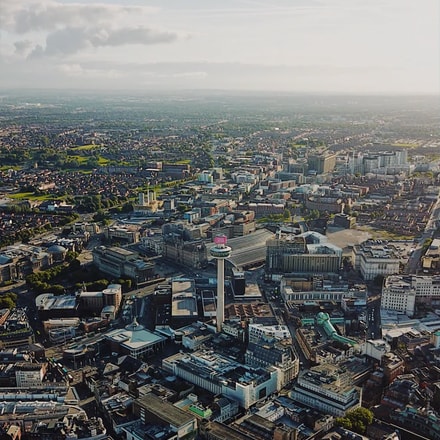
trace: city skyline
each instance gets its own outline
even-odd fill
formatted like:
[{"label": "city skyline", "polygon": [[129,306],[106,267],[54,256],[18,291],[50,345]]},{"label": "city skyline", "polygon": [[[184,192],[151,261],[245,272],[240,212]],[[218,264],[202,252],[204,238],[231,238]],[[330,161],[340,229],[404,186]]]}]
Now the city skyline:
[{"label": "city skyline", "polygon": [[1,9],[2,35],[0,41],[0,80],[2,89],[51,88],[134,90],[144,91],[163,90],[191,90],[282,91],[306,93],[405,94],[438,94],[440,90],[440,7],[436,0],[428,0],[418,3],[407,0],[390,0],[369,2],[338,0],[278,0],[270,3],[248,0],[226,1],[219,3],[190,0],[183,3],[173,0],[143,2],[139,0],[124,1],[106,0],[99,2],[48,0],[36,2],[6,0]]}]

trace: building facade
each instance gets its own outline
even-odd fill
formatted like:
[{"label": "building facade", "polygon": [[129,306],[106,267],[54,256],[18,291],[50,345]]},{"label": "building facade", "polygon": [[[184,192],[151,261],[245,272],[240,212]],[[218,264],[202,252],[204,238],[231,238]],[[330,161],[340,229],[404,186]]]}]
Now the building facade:
[{"label": "building facade", "polygon": [[264,368],[254,368],[238,363],[207,350],[200,350],[193,353],[179,353],[162,360],[162,367],[168,372],[208,391],[237,401],[241,407],[246,409],[260,400],[267,398],[270,394],[279,391],[279,369],[274,367]]},{"label": "building facade", "polygon": [[115,278],[128,277],[134,280],[138,283],[144,282],[154,277],[154,263],[147,262],[139,258],[139,255],[135,252],[119,247],[112,247],[98,246],[93,251],[93,263],[97,266],[98,270]]},{"label": "building facade", "polygon": [[407,276],[391,276],[386,278],[382,291],[381,308],[387,310],[391,310],[407,314],[409,316],[413,316],[417,307],[421,305],[436,308],[440,307],[440,276],[422,276],[411,275]]},{"label": "building facade", "polygon": [[384,243],[380,240],[368,240],[360,244],[353,246],[352,257],[354,264],[354,268],[360,272],[364,280],[368,281],[373,279],[378,276],[385,276],[399,273],[400,265],[400,259],[399,254],[395,248],[390,244]]},{"label": "building facade", "polygon": [[381,304],[381,308],[387,310],[391,310],[403,313],[413,317],[415,311],[416,291],[410,280],[406,280],[399,276],[388,276],[385,280],[382,290]]},{"label": "building facade", "polygon": [[326,237],[316,233],[296,235],[278,233],[277,236],[266,241],[266,271],[273,273],[334,273],[338,272],[341,264],[342,253],[341,249],[327,242]]},{"label": "building facade", "polygon": [[46,364],[36,364],[28,362],[22,362],[15,365],[16,386],[19,388],[24,388],[41,387],[46,371]]},{"label": "building facade", "polygon": [[340,374],[335,371],[331,371],[316,368],[301,372],[292,390],[290,397],[297,402],[301,403],[324,413],[339,417],[343,417],[347,411],[353,410],[361,406],[362,392],[360,388],[353,386],[351,379]]},{"label": "building facade", "polygon": [[[188,439],[195,438],[197,433],[197,418],[192,414],[183,410],[168,402],[156,396],[152,393],[150,393],[134,401],[133,408],[134,414],[137,415],[144,424],[156,424],[160,426],[169,426],[175,435],[175,440],[184,439]],[[131,430],[125,430],[127,435],[127,440],[138,440],[138,437],[133,435]]]}]

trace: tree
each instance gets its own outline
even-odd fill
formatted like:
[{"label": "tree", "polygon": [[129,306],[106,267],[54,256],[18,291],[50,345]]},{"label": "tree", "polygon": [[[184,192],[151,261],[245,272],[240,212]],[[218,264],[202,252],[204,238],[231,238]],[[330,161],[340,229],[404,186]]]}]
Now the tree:
[{"label": "tree", "polygon": [[354,431],[360,434],[364,434],[368,425],[370,425],[373,421],[374,416],[372,412],[368,409],[360,407],[346,413],[345,417],[338,418],[335,420],[335,424]]},{"label": "tree", "polygon": [[9,292],[5,294],[0,296],[0,308],[6,308],[10,309],[14,308],[16,304],[17,296],[15,293]]},{"label": "tree", "polygon": [[350,420],[346,417],[340,417],[335,419],[335,425],[338,426],[342,427],[348,430],[352,430],[352,424]]},{"label": "tree", "polygon": [[126,202],[122,207],[121,212],[126,213],[128,213],[133,212],[134,208],[133,203],[129,202]]},{"label": "tree", "polygon": [[100,223],[104,226],[107,226],[110,222],[110,215],[107,213],[102,209],[98,209],[98,210],[94,216],[93,217],[93,221],[98,222],[102,222]]},{"label": "tree", "polygon": [[65,258],[66,262],[70,263],[77,258],[78,254],[77,252],[71,251],[67,251],[66,256]]}]

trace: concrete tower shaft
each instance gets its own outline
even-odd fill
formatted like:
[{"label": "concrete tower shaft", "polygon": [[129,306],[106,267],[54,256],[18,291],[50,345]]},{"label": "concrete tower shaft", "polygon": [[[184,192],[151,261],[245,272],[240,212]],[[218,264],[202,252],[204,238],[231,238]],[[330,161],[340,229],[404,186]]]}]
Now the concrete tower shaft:
[{"label": "concrete tower shaft", "polygon": [[216,317],[217,331],[221,332],[223,321],[224,323],[224,289],[225,285],[224,274],[224,260],[230,256],[231,252],[231,248],[226,245],[227,241],[227,237],[223,235],[214,237],[214,241],[215,245],[210,250],[211,256],[217,260],[217,300]]}]

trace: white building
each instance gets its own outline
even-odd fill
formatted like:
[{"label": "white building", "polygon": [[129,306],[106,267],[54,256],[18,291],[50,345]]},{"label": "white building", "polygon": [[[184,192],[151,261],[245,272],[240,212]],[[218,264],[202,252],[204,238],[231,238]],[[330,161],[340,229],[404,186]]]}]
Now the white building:
[{"label": "white building", "polygon": [[213,172],[215,171],[211,170],[203,170],[198,176],[198,181],[200,182],[207,183],[211,183],[211,185],[214,181]]},{"label": "white building", "polygon": [[263,324],[251,324],[248,326],[249,336],[249,342],[253,342],[256,343],[264,337],[269,339],[274,338],[281,340],[291,338],[290,329],[285,325],[264,326]]},{"label": "white building", "polygon": [[255,175],[247,171],[238,171],[240,172],[235,172],[231,174],[233,181],[240,184],[241,183],[248,183],[254,185],[258,182],[258,176]]},{"label": "white building", "polygon": [[134,225],[116,225],[107,227],[104,231],[105,236],[107,240],[121,241],[121,240],[125,243],[136,243],[140,241],[140,236],[139,227]]},{"label": "white building", "polygon": [[412,284],[411,279],[405,279],[400,276],[391,276],[386,278],[385,283],[382,289],[381,307],[382,309],[395,311],[403,313],[409,316],[413,316],[415,311],[416,293],[416,289]]},{"label": "white building", "polygon": [[361,346],[362,354],[370,357],[375,359],[380,362],[381,362],[383,356],[387,353],[391,351],[391,347],[388,343],[381,339],[377,340],[368,340]]},{"label": "white building", "polygon": [[145,329],[145,327],[139,324],[135,320],[123,329],[115,329],[105,334],[105,339],[113,351],[122,354],[129,355],[137,359],[152,355],[158,352],[163,348],[166,338],[156,333],[151,332]]},{"label": "white building", "polygon": [[353,247],[352,255],[352,259],[354,262],[354,268],[360,272],[365,281],[372,280],[379,275],[383,276],[397,274],[399,273],[400,259],[399,255],[393,245],[384,243],[379,240],[368,240]]},{"label": "white building", "polygon": [[280,390],[278,386],[280,370],[274,367],[264,368],[249,367],[221,356],[212,351],[201,350],[193,353],[179,353],[162,360],[162,366],[166,371],[214,394],[219,394],[236,401],[241,407],[246,409],[257,402]]},{"label": "white building", "polygon": [[406,276],[398,276],[388,277],[385,282],[382,292],[381,308],[385,310],[391,310],[400,312],[410,316],[414,315],[416,307],[421,304],[436,308],[440,308],[440,276],[424,276],[408,275]]},{"label": "white building", "polygon": [[350,375],[346,373],[341,373],[337,371],[337,366],[326,365],[325,367],[319,367],[301,372],[292,390],[290,397],[297,402],[322,412],[328,414],[338,417],[344,416],[347,411],[353,410],[361,406],[362,394],[362,390],[352,384],[352,380]]}]

